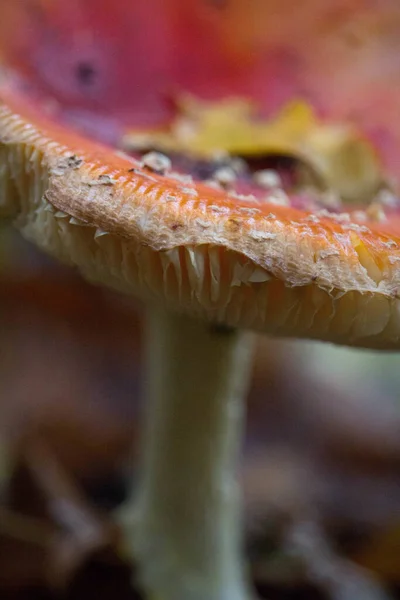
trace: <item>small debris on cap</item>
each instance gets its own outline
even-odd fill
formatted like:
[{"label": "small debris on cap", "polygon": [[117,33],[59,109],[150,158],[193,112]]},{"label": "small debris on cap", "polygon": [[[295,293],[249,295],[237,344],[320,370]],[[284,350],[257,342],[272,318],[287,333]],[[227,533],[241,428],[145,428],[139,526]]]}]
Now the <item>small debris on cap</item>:
[{"label": "small debris on cap", "polygon": [[214,205],[209,205],[208,209],[209,208],[212,212],[219,214],[218,213],[222,214],[228,212],[229,210],[228,208],[224,206]]},{"label": "small debris on cap", "polygon": [[269,194],[265,197],[265,201],[271,204],[273,204],[283,206],[290,206],[290,202],[288,197],[286,193],[282,190],[279,189],[275,189]]},{"label": "small debris on cap", "polygon": [[225,189],[231,188],[235,182],[237,178],[235,171],[231,167],[225,166],[227,167],[221,167],[216,170],[213,175],[213,179]]},{"label": "small debris on cap", "polygon": [[355,223],[348,223],[343,225],[343,229],[355,231],[361,233],[370,233],[370,229],[364,225],[360,225]]},{"label": "small debris on cap", "polygon": [[325,259],[334,256],[338,256],[340,255],[339,251],[335,250],[322,250],[318,252],[318,259],[324,260]]},{"label": "small debris on cap", "polygon": [[366,212],[367,216],[373,221],[378,222],[382,222],[386,221],[387,218],[383,207],[379,202],[372,202],[367,208],[365,212]]},{"label": "small debris on cap", "polygon": [[385,242],[383,242],[383,244],[384,246],[390,248],[396,247],[399,245],[393,240],[389,240]]},{"label": "small debris on cap", "polygon": [[199,218],[197,219],[196,220],[196,224],[204,229],[208,228],[212,225],[207,221]]},{"label": "small debris on cap", "polygon": [[150,169],[150,170],[160,174],[163,174],[171,168],[171,160],[165,155],[159,152],[153,151],[146,154],[142,157],[142,163],[143,167]]},{"label": "small debris on cap", "polygon": [[76,169],[78,168],[82,165],[83,161],[84,160],[75,155],[72,155],[67,157],[66,161],[69,168]]},{"label": "small debris on cap", "polygon": [[377,194],[375,198],[374,202],[378,203],[382,206],[390,208],[395,208],[399,206],[399,200],[397,196],[390,190],[385,188],[380,190]]},{"label": "small debris on cap", "polygon": [[256,230],[251,230],[249,234],[251,238],[255,241],[260,242],[268,240],[272,240],[276,238],[277,236],[275,233],[267,232]]},{"label": "small debris on cap", "polygon": [[304,218],[306,219],[303,220],[315,223],[319,223],[320,222],[319,218],[315,215],[313,214],[311,214]]},{"label": "small debris on cap", "polygon": [[247,164],[245,160],[239,157],[234,157],[229,160],[229,167],[238,175],[245,173],[247,170]]},{"label": "small debris on cap", "polygon": [[333,190],[329,190],[320,194],[319,199],[320,203],[328,209],[339,209],[342,205],[341,199],[337,193]]},{"label": "small debris on cap", "polygon": [[368,216],[366,212],[363,210],[357,210],[353,212],[352,211],[351,217],[357,221],[359,221],[364,222],[368,220]]},{"label": "small debris on cap", "polygon": [[210,179],[208,179],[201,182],[205,185],[214,189],[221,190],[221,186],[217,181]]},{"label": "small debris on cap", "polygon": [[105,174],[99,176],[97,180],[92,180],[88,182],[88,185],[91,186],[104,185],[111,186],[116,184],[116,180],[110,176]]},{"label": "small debris on cap", "polygon": [[82,159],[75,155],[71,155],[65,157],[59,161],[55,167],[51,169],[51,174],[58,176],[63,175],[67,169],[78,169],[83,163]]},{"label": "small debris on cap", "polygon": [[197,197],[198,195],[198,193],[196,189],[191,187],[187,187],[183,186],[182,188],[181,186],[181,191],[187,195],[189,195]]},{"label": "small debris on cap", "polygon": [[319,217],[324,218],[328,218],[338,222],[343,223],[350,222],[351,218],[349,213],[337,213],[331,212],[325,209],[321,209],[314,214]]},{"label": "small debris on cap", "polygon": [[265,189],[278,188],[282,186],[282,181],[280,175],[275,170],[269,169],[263,169],[265,170],[256,171],[253,176],[253,178],[256,184]]},{"label": "small debris on cap", "polygon": [[257,198],[252,194],[245,195],[243,194],[239,194],[233,191],[231,191],[230,193],[229,191],[229,196],[240,201],[245,202],[250,202],[252,203],[257,202]]},{"label": "small debris on cap", "polygon": [[238,210],[243,213],[251,215],[256,214],[261,212],[260,209],[256,208],[239,207]]},{"label": "small debris on cap", "polygon": [[245,173],[249,169],[245,159],[236,156],[232,156],[225,150],[214,150],[211,154],[211,158],[217,168],[219,167],[222,168],[227,167],[231,169],[238,175]]},{"label": "small debris on cap", "polygon": [[331,213],[331,217],[332,219],[342,223],[350,222],[351,220],[350,214],[346,212],[347,213]]}]

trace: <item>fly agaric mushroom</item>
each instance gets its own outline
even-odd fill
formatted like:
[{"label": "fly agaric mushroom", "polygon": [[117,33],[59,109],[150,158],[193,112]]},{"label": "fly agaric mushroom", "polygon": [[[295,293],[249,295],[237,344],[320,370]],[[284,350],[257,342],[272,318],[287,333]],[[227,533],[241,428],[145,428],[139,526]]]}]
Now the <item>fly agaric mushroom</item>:
[{"label": "fly agaric mushroom", "polygon": [[10,218],[23,235],[46,251],[78,267],[87,278],[145,298],[148,312],[146,429],[143,435],[143,476],[136,510],[132,552],[138,562],[142,584],[152,596],[177,600],[243,600],[249,593],[241,557],[240,500],[236,478],[236,464],[242,430],[245,398],[251,363],[251,330],[283,336],[305,337],[361,346],[400,348],[400,318],[398,292],[400,277],[400,237],[396,234],[396,215],[385,224],[355,222],[350,216],[321,210],[317,213],[293,207],[296,199],[288,197],[287,205],[273,203],[275,188],[248,196],[208,186],[171,172],[169,161],[152,154],[141,162],[78,136],[55,124],[4,87],[0,106],[1,212]]},{"label": "fly agaric mushroom", "polygon": [[[148,303],[146,431],[143,436],[143,477],[135,512],[132,548],[144,587],[153,596],[170,600],[242,600],[250,595],[240,554],[240,502],[235,474],[252,345],[250,330],[283,336],[306,337],[353,345],[388,348],[400,348],[399,280],[400,240],[396,197],[387,192],[365,212],[357,204],[344,214],[335,198],[291,193],[279,176],[267,172],[245,179],[233,163],[216,170],[208,185],[171,170],[169,161],[156,153],[136,160],[84,139],[50,121],[3,86],[0,113],[0,211],[11,218],[24,236],[66,262],[76,265],[87,278],[141,297]],[[303,27],[288,17],[281,2],[257,3],[235,0],[217,19],[210,4],[191,0],[177,12],[178,0],[168,2],[175,10],[149,11],[153,35],[131,36],[131,27],[118,28],[115,16],[132,20],[131,2],[119,2],[109,26],[108,0],[83,3],[76,1],[51,6],[49,32],[55,23],[66,22],[67,35],[57,37],[58,51],[54,53],[54,35],[45,36],[45,46],[31,53],[27,34],[14,56],[38,98],[38,88],[55,91],[59,101],[83,99],[85,109],[111,106],[126,115],[125,98],[138,115],[148,102],[156,114],[165,93],[164,79],[200,95],[218,82],[223,93],[246,95],[249,85],[262,91],[257,98],[268,114],[297,95],[292,63],[303,73],[312,103],[322,97],[337,120],[347,123],[349,113],[357,111],[364,118],[373,103],[366,101],[360,108],[360,94],[352,93],[359,80],[348,74],[348,54],[343,39],[359,38],[360,31],[346,31],[352,4],[342,2],[344,10],[335,12],[335,27],[331,27],[331,5],[310,0],[300,7]],[[271,124],[279,142],[300,106],[302,128],[288,131],[283,151],[301,147],[306,157],[318,158],[316,169],[329,175],[343,164],[341,148],[362,159],[364,177],[345,177],[338,191],[352,199],[376,194],[381,183],[374,154],[369,146],[348,147],[348,128],[328,128],[321,139],[321,123],[299,103]],[[96,83],[95,71],[80,61],[75,86],[69,79],[78,38],[91,58],[104,59],[106,71],[135,87],[122,95],[118,85]],[[247,103],[232,103],[235,127],[231,150],[253,147],[255,132],[264,131],[258,118],[253,124]],[[110,68],[110,56],[99,55],[94,36],[86,35],[87,23],[94,21],[112,40],[124,38],[118,69]],[[220,144],[218,124],[226,125],[225,108],[200,112],[206,127],[191,138],[189,146],[204,149],[204,132],[210,130]],[[184,133],[183,139],[161,136],[162,147],[183,151],[193,123],[177,119],[173,133]],[[371,78],[371,52],[358,53],[358,72]],[[359,8],[368,35],[377,10],[367,3]],[[3,33],[12,48],[24,28],[8,27],[3,19]],[[335,81],[340,98],[327,86],[331,63],[340,55]],[[392,86],[393,73],[382,68],[379,52],[373,71]],[[186,45],[204,40],[205,62]],[[393,36],[382,35],[384,59],[392,52]],[[391,10],[384,9],[380,32],[392,27]],[[42,39],[43,13],[28,29]],[[397,100],[379,115],[397,114]],[[78,14],[84,35],[74,35]],[[293,44],[293,30],[301,32],[301,43]],[[259,144],[271,141],[270,127]],[[151,60],[139,62],[136,56],[150,54]],[[314,44],[305,54],[304,37]],[[186,35],[175,36],[174,22]],[[380,107],[383,99],[378,92],[373,101]],[[4,8],[12,12],[15,6],[3,0]],[[144,3],[134,7],[143,18]],[[196,57],[201,77],[191,64]],[[323,27],[315,27],[323,11]],[[265,20],[256,11],[269,11]],[[323,70],[317,58],[324,56]],[[386,160],[390,175],[394,166]],[[54,57],[63,58],[60,68]],[[386,158],[390,154],[385,137]],[[337,36],[338,28],[348,35]]]}]

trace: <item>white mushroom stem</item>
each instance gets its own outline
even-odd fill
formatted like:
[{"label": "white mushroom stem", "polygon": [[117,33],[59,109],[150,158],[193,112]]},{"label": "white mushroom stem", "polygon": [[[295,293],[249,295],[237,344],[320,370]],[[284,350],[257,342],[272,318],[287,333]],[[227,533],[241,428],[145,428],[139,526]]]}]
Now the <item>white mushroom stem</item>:
[{"label": "white mushroom stem", "polygon": [[247,392],[251,365],[252,334],[213,329],[209,324],[153,309],[149,317],[148,333],[146,426],[143,433],[144,467],[132,541],[141,583],[151,599],[166,600],[248,600],[250,596],[242,556],[242,528],[239,491],[237,479],[238,458],[242,436],[245,397]]}]

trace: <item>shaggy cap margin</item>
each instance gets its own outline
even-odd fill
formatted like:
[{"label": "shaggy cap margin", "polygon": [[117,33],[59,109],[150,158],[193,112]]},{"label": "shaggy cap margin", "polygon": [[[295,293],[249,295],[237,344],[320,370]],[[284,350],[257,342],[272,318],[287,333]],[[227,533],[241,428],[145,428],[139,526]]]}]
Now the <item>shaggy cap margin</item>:
[{"label": "shaggy cap margin", "polygon": [[364,347],[400,348],[400,237],[392,234],[392,229],[374,223],[361,225],[350,221],[347,215],[307,212],[233,195],[181,177],[173,173],[160,175],[127,156],[74,134],[44,117],[6,89],[0,92],[0,214],[10,217],[23,235],[47,252],[78,268],[87,278],[144,298],[155,299],[177,310],[212,321],[282,336],[311,338]]}]

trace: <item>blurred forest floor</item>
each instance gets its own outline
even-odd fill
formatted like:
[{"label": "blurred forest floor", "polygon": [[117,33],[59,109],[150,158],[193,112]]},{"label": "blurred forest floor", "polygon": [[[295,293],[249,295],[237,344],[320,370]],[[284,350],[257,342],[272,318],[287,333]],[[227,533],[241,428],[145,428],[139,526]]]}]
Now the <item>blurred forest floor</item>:
[{"label": "blurred forest floor", "polygon": [[[134,481],[140,424],[141,366],[141,308],[130,299],[86,284],[70,269],[57,266],[5,227],[0,232],[0,313],[2,338],[0,367],[1,455],[2,493],[0,507],[0,595],[1,599],[105,598],[132,599],[141,597],[130,585],[132,567],[121,559],[121,533],[112,514],[126,496],[128,481]],[[398,398],[400,374],[397,355],[335,348],[312,343],[261,339],[248,404],[248,425],[241,471],[245,507],[246,551],[260,596],[274,600],[400,600],[400,404]]]}]

